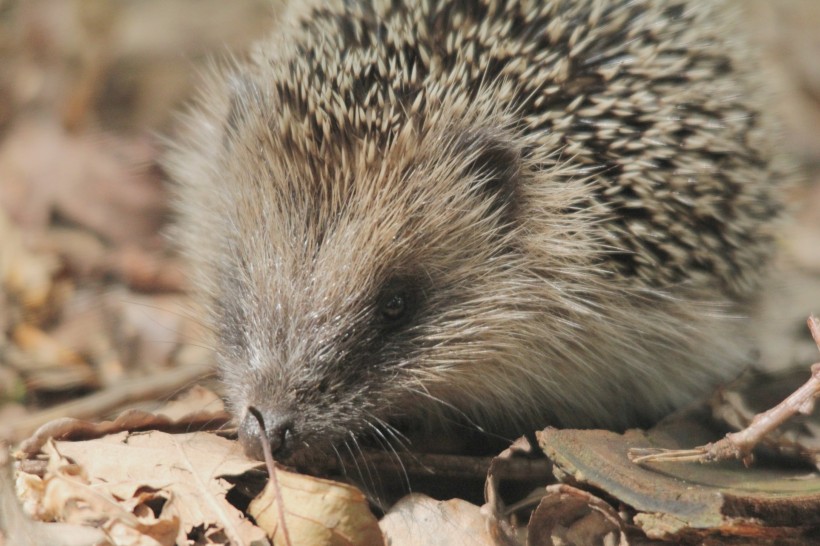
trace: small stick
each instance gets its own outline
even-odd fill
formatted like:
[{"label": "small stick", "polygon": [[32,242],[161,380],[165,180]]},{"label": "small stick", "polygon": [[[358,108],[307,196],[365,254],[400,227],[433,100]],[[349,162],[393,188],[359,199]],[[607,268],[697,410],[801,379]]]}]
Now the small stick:
[{"label": "small stick", "polygon": [[13,424],[0,426],[0,438],[13,443],[18,442],[29,436],[41,426],[58,418],[71,417],[78,419],[89,419],[111,411],[128,404],[144,400],[153,400],[166,394],[177,391],[181,388],[197,381],[215,375],[211,366],[179,366],[163,372],[140,378],[129,378],[116,385],[87,396],[34,413]]},{"label": "small stick", "polygon": [[280,522],[282,527],[285,543],[289,546],[293,544],[290,538],[285,518],[285,513],[283,503],[283,497],[277,475],[275,463],[273,459],[270,444],[266,439],[264,419],[259,411],[254,408],[249,408],[249,411],[257,421],[262,432],[260,440],[261,442],[266,466],[269,472],[272,487],[273,487],[277,501]]},{"label": "small stick", "polygon": [[[755,416],[751,423],[741,431],[729,433],[721,440],[688,450],[672,450],[649,448],[644,449],[638,448],[630,450],[628,454],[631,461],[640,464],[650,462],[698,462],[702,463],[735,459],[741,460],[748,466],[751,462],[751,451],[763,438],[798,413],[807,415],[813,412],[815,401],[820,395],[820,361],[811,366],[812,375],[809,380],[776,406]],[[820,350],[820,320],[813,315],[808,318],[808,327],[815,342]]]}]

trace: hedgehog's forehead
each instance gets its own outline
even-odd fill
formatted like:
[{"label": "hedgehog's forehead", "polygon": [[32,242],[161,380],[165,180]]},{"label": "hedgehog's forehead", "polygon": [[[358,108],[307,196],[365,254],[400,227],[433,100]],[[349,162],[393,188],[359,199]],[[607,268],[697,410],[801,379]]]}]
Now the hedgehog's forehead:
[{"label": "hedgehog's forehead", "polygon": [[334,146],[308,152],[291,148],[286,145],[270,147],[272,157],[265,164],[278,163],[277,168],[269,169],[262,176],[271,178],[269,182],[276,197],[296,205],[305,213],[321,222],[364,214],[368,217],[403,215],[397,211],[414,210],[423,204],[428,207],[435,207],[436,202],[450,200],[456,168],[447,151],[449,143],[435,137],[403,136],[397,141],[385,142],[382,136],[361,138],[339,134]]},{"label": "hedgehog's forehead", "polygon": [[283,220],[295,227],[292,214],[299,215],[307,244],[325,247],[329,253],[339,252],[336,246],[347,248],[343,255],[370,249],[376,254],[388,259],[390,248],[411,236],[433,229],[445,210],[451,189],[440,186],[443,178],[409,162],[403,167],[390,166],[380,169],[391,158],[377,158],[369,170],[341,171],[335,175],[296,177],[291,177],[278,198],[294,203],[294,196],[299,194],[297,210],[283,210]]},{"label": "hedgehog's forehead", "polygon": [[340,122],[327,126],[319,122],[318,112],[331,113],[321,101],[311,101],[313,110],[306,112],[278,92],[263,94],[257,106],[262,114],[242,118],[234,135],[238,142],[230,148],[235,153],[228,165],[253,166],[253,176],[241,175],[253,193],[250,209],[267,208],[262,216],[271,220],[266,230],[279,231],[282,236],[269,237],[274,243],[292,248],[302,245],[309,256],[335,245],[351,245],[341,254],[379,252],[387,259],[394,248],[409,238],[452,231],[446,224],[453,222],[453,209],[470,210],[474,196],[461,181],[468,158],[456,148],[460,137],[474,129],[478,119],[486,125],[493,106],[473,103],[468,107],[458,101],[445,101],[436,108],[410,116],[404,110],[394,123],[383,130]]},{"label": "hedgehog's forehead", "polygon": [[[456,185],[437,169],[427,165],[418,157],[397,158],[388,153],[378,156],[365,168],[326,173],[306,168],[307,161],[288,171],[283,169],[258,187],[268,187],[267,194],[256,199],[255,207],[263,207],[263,211],[245,225],[249,232],[240,245],[257,245],[249,250],[249,261],[257,261],[259,256],[267,257],[254,273],[268,278],[259,280],[263,284],[281,284],[287,298],[302,297],[312,300],[333,301],[359,300],[363,291],[373,291],[392,278],[417,275],[417,269],[426,267],[431,250],[425,241],[443,238],[453,220],[451,207],[467,208],[456,200],[467,198],[453,189]],[[381,168],[382,162],[393,162],[390,169]]]},{"label": "hedgehog's forehead", "polygon": [[[308,192],[303,184],[303,195],[298,207],[292,208],[294,196],[279,196],[292,201],[284,209],[271,202],[270,214],[263,215],[262,223],[246,225],[251,235],[245,236],[238,246],[247,257],[238,263],[244,283],[255,288],[253,293],[260,309],[281,308],[282,319],[324,323],[334,317],[356,315],[377,295],[383,285],[396,277],[404,277],[425,263],[425,248],[410,240],[429,230],[420,224],[415,224],[407,206],[396,199],[394,207],[378,201],[373,195],[331,197],[328,193],[321,195],[314,189]],[[299,309],[311,309],[311,316],[299,318]],[[348,186],[347,191],[355,192],[355,186]]]}]

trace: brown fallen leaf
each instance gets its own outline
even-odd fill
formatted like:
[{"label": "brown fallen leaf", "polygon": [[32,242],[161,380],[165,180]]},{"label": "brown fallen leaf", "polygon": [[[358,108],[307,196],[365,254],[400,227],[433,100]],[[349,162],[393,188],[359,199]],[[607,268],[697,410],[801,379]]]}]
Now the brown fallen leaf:
[{"label": "brown fallen leaf", "polygon": [[[53,286],[53,278],[60,265],[55,255],[47,252],[33,252],[23,242],[23,235],[18,226],[13,223],[4,209],[0,206],[0,292],[5,292],[21,303],[25,311],[38,310],[47,305]],[[5,307],[0,312],[9,312]]]},{"label": "brown fallen leaf", "polygon": [[12,338],[20,349],[30,355],[33,360],[55,366],[80,367],[89,367],[79,354],[67,346],[61,343],[45,332],[27,323],[21,323],[12,331]]},{"label": "brown fallen leaf", "polygon": [[[484,487],[485,502],[481,509],[491,515],[498,521],[498,526],[511,543],[517,543],[516,537],[522,534],[533,509],[544,495],[544,486],[555,482],[551,463],[547,461],[527,437],[520,437],[493,459],[487,471]],[[510,499],[515,500],[513,504],[507,505]]]},{"label": "brown fallen leaf", "polygon": [[277,467],[275,474],[261,494],[251,502],[248,512],[265,531],[275,546],[292,546],[303,544],[322,546],[380,546],[385,543],[377,520],[370,510],[364,494],[356,488],[347,484],[286,471]]},{"label": "brown fallen leaf", "polygon": [[20,323],[12,331],[13,346],[8,347],[5,363],[18,371],[24,379],[27,389],[31,391],[45,391],[66,390],[72,388],[94,388],[99,386],[96,373],[85,359],[70,347],[63,344],[48,333],[28,323]]},{"label": "brown fallen leaf", "polygon": [[112,134],[73,134],[66,131],[56,120],[29,119],[20,121],[9,130],[0,146],[0,202],[20,226],[36,230],[46,230],[55,212],[72,222],[88,228],[107,241],[117,244],[134,242],[143,244],[155,239],[164,217],[165,195],[160,178],[149,169],[156,152],[143,141]]},{"label": "brown fallen leaf", "polygon": [[[0,438],[15,442],[34,434],[21,443],[20,450],[27,455],[35,455],[48,437],[70,438],[75,431],[80,431],[80,438],[98,437],[114,430],[133,430],[136,422],[148,421],[151,427],[161,428],[167,425],[172,431],[176,425],[167,418],[136,410],[123,412],[114,422],[90,423],[79,420],[110,412],[139,400],[154,399],[196,381],[209,377],[213,370],[208,366],[199,365],[173,368],[154,375],[122,382],[99,392],[33,413],[18,421],[10,423],[0,423]],[[198,417],[199,421],[210,422],[216,427],[224,424],[230,418],[224,412],[206,413]],[[187,426],[193,425],[187,421],[180,424]]]},{"label": "brown fallen leaf", "polygon": [[[264,529],[275,546],[291,546],[304,543],[320,546],[382,546],[384,542],[383,536],[362,492],[351,485],[282,470],[274,461],[270,443],[262,440],[262,448],[269,479],[265,488],[250,504],[248,511]],[[264,417],[252,407],[250,411],[257,420],[261,430],[265,430]]]},{"label": "brown fallen leaf", "polygon": [[608,503],[589,493],[565,484],[547,486],[545,495],[532,515],[528,527],[527,546],[558,546],[568,544],[588,545],[601,544],[624,546],[629,544],[624,528],[624,523],[614,509]]},{"label": "brown fallen leaf", "polygon": [[387,543],[393,546],[445,546],[467,544],[478,546],[495,546],[507,544],[505,535],[500,532],[497,521],[484,510],[477,506],[461,499],[453,499],[446,501],[439,501],[421,494],[415,493],[405,497],[395,504],[379,523]]},{"label": "brown fallen leaf", "polygon": [[[82,518],[106,518],[113,521],[107,532],[115,533],[115,523],[125,525],[117,532],[124,533],[133,531],[154,538],[169,531],[166,523],[150,529],[140,522],[140,518],[147,515],[145,507],[152,506],[158,510],[155,520],[176,521],[178,530],[169,544],[187,544],[195,529],[220,529],[225,537],[225,544],[250,545],[264,540],[264,533],[245,518],[241,512],[226,500],[225,495],[231,486],[224,476],[237,476],[259,466],[259,462],[246,459],[236,443],[209,433],[169,434],[151,431],[143,433],[121,433],[94,440],[71,442],[65,441],[53,442],[54,448],[49,454],[52,459],[59,453],[60,460],[71,461],[72,476],[83,475],[83,480],[73,480],[67,492],[60,489],[53,493],[55,500],[49,505],[35,503],[34,514],[49,514],[64,517],[66,501],[79,495],[78,490],[89,489],[94,495],[82,497]],[[30,509],[36,494],[31,494],[26,502]],[[131,517],[123,515],[130,510],[137,512]],[[60,477],[56,483],[68,482],[68,478]],[[42,478],[47,484],[51,473]],[[81,488],[75,481],[86,482]],[[44,498],[49,495],[46,485]]]},{"label": "brown fallen leaf", "polygon": [[[146,509],[148,503],[157,502],[153,495],[144,491],[137,491],[130,497],[118,497],[89,479],[83,467],[71,462],[62,454],[54,442],[49,442],[44,450],[48,458],[48,471],[39,484],[21,492],[35,516],[46,521],[59,521],[77,525],[85,525],[99,528],[107,535],[112,543],[151,546],[174,546],[180,522],[174,514],[162,514],[158,518],[151,509]],[[19,480],[23,487],[32,481]]]},{"label": "brown fallen leaf", "polygon": [[108,256],[106,260],[100,263],[100,267],[103,271],[111,274],[122,280],[127,285],[137,291],[148,292],[183,291],[187,285],[184,271],[186,264],[178,258],[156,251],[150,251],[135,245],[124,245],[119,251]]},{"label": "brown fallen leaf", "polygon": [[[65,440],[84,440],[100,438],[106,435],[122,432],[132,432],[152,430],[170,432],[181,432],[205,428],[218,429],[226,424],[231,418],[224,409],[221,403],[208,404],[214,410],[206,409],[190,412],[175,418],[165,414],[160,410],[157,414],[136,409],[125,410],[112,421],[93,422],[69,417],[58,418],[45,423],[28,438],[20,444],[19,450],[22,455],[32,458],[51,438]],[[171,415],[181,413],[171,405]]]},{"label": "brown fallen leaf", "polygon": [[738,461],[727,461],[710,465],[691,463],[657,463],[648,468],[633,464],[628,456],[629,449],[653,447],[675,448],[690,442],[706,443],[717,434],[692,418],[679,417],[665,422],[649,431],[630,430],[623,434],[597,430],[560,430],[549,428],[537,433],[539,444],[553,464],[556,478],[575,487],[604,493],[635,512],[633,522],[651,539],[675,541],[712,538],[748,540],[803,540],[820,532],[820,474],[789,465],[747,468]]},{"label": "brown fallen leaf", "polygon": [[[63,523],[44,523],[31,520],[23,509],[16,495],[11,492],[15,490],[7,447],[0,441],[0,546],[107,546],[111,544],[100,529]],[[19,478],[22,482],[17,489],[25,491],[27,486],[34,489],[39,498],[42,498],[43,482],[39,477],[21,474]]]}]

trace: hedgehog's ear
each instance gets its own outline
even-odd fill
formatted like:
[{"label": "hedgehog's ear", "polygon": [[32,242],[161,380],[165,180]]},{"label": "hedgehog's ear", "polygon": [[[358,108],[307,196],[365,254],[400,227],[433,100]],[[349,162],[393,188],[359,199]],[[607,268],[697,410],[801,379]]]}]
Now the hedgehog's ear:
[{"label": "hedgehog's ear", "polygon": [[508,211],[513,207],[521,166],[521,155],[519,150],[504,139],[502,135],[487,131],[471,131],[458,136],[456,144],[458,156],[468,158],[463,172],[471,181],[471,192],[492,201],[490,211],[504,210]]}]

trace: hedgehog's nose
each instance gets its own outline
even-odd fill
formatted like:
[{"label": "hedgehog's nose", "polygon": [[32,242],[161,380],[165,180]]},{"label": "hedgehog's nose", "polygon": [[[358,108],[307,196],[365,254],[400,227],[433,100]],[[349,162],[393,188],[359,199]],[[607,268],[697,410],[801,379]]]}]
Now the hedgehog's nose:
[{"label": "hedgehog's nose", "polygon": [[246,454],[250,457],[264,460],[263,441],[267,442],[274,458],[285,458],[290,451],[292,442],[294,422],[293,417],[289,413],[278,411],[261,411],[254,407],[249,407],[239,429],[239,438]]}]

